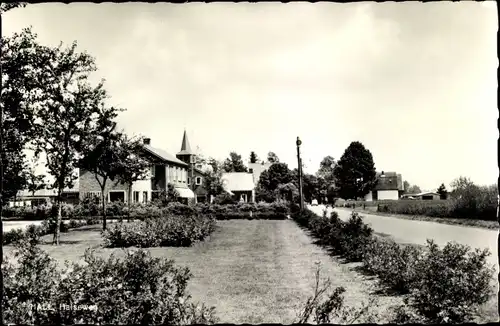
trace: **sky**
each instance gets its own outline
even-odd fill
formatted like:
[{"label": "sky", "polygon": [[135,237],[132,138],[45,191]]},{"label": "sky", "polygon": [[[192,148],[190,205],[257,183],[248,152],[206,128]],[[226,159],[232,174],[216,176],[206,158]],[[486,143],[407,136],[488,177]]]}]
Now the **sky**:
[{"label": "sky", "polygon": [[296,3],[191,3],[187,4],[149,3],[109,3],[35,4],[9,11],[2,18],[2,34],[7,36],[31,25],[41,44],[52,45],[78,43],[78,48],[94,56],[99,70],[92,78],[95,83],[103,77],[110,96],[109,104],[127,109],[118,117],[119,125],[129,134],[150,137],[152,145],[174,154],[179,151],[185,128],[193,150],[198,148],[203,155],[223,159],[233,150],[248,160],[251,150],[264,159],[271,150],[291,168],[297,167],[295,142],[298,135],[302,141],[301,152],[306,172],[315,174],[323,157],[329,155],[338,160],[352,141],[360,141],[372,153],[377,171],[395,171],[411,184],[430,190],[464,175],[479,184],[494,184],[498,179],[497,153],[497,41],[498,17],[495,3],[461,2],[412,2]]}]

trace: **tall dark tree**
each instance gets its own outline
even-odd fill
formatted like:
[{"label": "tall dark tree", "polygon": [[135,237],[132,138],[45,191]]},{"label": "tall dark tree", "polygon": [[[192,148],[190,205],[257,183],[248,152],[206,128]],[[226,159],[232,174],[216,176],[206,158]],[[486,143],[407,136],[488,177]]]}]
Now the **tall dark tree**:
[{"label": "tall dark tree", "polygon": [[54,244],[58,245],[60,232],[62,193],[65,187],[72,188],[75,180],[79,177],[74,173],[80,158],[79,147],[82,139],[85,139],[95,123],[97,111],[107,97],[102,82],[95,87],[88,81],[89,75],[96,70],[94,59],[86,53],[78,53],[76,41],[69,47],[63,47],[61,43],[58,47],[51,47],[38,45],[34,50],[37,58],[37,67],[41,67],[42,71],[35,82],[42,96],[42,103],[36,108],[34,130],[35,134],[36,154],[45,153],[47,170],[54,178],[52,188],[57,190],[57,203],[59,207],[54,235]]},{"label": "tall dark tree", "polygon": [[375,185],[376,179],[376,171],[372,155],[370,151],[366,149],[362,143],[356,141],[351,143],[342,156],[334,170],[334,174],[337,185],[339,197],[346,199],[355,199],[359,197],[363,197],[371,191]]},{"label": "tall dark tree", "polygon": [[115,181],[120,170],[120,152],[119,143],[122,135],[116,131],[116,123],[114,120],[117,116],[120,110],[113,108],[101,107],[98,111],[99,116],[97,122],[89,134],[89,136],[82,140],[81,147],[82,157],[78,165],[79,168],[91,172],[94,176],[101,189],[101,200],[103,219],[103,230],[106,230],[107,221],[106,216],[107,189],[108,181]]},{"label": "tall dark tree", "polygon": [[273,152],[269,152],[267,156],[267,162],[270,163],[278,163],[279,161],[279,159],[277,155]]},{"label": "tall dark tree", "polygon": [[241,155],[240,155],[235,152],[230,152],[229,158],[227,158],[224,162],[223,166],[223,170],[226,172],[248,172],[247,168],[244,164]]},{"label": "tall dark tree", "polygon": [[437,192],[440,196],[440,199],[446,199],[447,197],[448,192],[443,182],[439,187],[438,186]]},{"label": "tall dark tree", "polygon": [[250,154],[250,163],[257,163],[258,161],[258,157],[257,155],[253,150]]}]

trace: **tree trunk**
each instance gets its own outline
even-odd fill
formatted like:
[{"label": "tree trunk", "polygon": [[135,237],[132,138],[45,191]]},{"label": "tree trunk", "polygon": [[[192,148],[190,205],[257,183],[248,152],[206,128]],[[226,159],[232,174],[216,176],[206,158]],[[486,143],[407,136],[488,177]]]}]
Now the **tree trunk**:
[{"label": "tree trunk", "polygon": [[57,215],[55,228],[53,240],[53,244],[58,245],[59,245],[60,231],[60,226],[62,218],[62,211],[61,190],[59,190],[58,193],[57,200],[58,206],[58,210]]},{"label": "tree trunk", "polygon": [[104,193],[104,189],[101,193],[102,207],[103,211],[102,215],[103,219],[103,231],[105,231],[107,226],[106,211],[106,199],[107,199]]},{"label": "tree trunk", "polygon": [[128,189],[128,190],[127,209],[127,219],[129,223],[130,221],[130,207],[131,199],[132,187],[132,183],[130,183]]}]

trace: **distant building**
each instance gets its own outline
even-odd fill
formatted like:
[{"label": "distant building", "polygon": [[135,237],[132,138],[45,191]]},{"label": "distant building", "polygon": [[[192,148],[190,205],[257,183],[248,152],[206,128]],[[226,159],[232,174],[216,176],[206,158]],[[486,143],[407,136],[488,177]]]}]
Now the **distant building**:
[{"label": "distant building", "polygon": [[224,189],[234,196],[236,200],[246,202],[255,202],[255,187],[254,178],[252,173],[242,172],[233,172],[229,173],[223,173],[221,179]]},{"label": "distant building", "polygon": [[[10,200],[8,204],[11,207],[29,206],[50,205],[56,202],[57,196],[57,191],[54,189],[42,189],[44,190],[39,190],[33,193],[27,190],[23,190],[18,192],[15,197]],[[74,204],[78,203],[78,183],[72,188],[65,188],[62,193],[62,201],[66,203],[70,203]]]},{"label": "distant building", "polygon": [[272,164],[273,163],[264,162],[260,162],[262,163],[250,163],[248,164],[249,172],[252,173],[253,179],[255,186],[257,185],[260,179],[260,175],[265,171],[269,169]]},{"label": "distant building", "polygon": [[401,174],[397,174],[396,172],[386,172],[382,171],[376,173],[376,184],[373,190],[368,193],[365,197],[365,201],[390,200],[398,200],[402,195],[404,190],[402,177]]},{"label": "distant building", "polygon": [[436,192],[421,192],[423,193],[413,194],[406,194],[401,197],[404,199],[408,199],[427,200],[440,200],[441,198],[440,194],[439,194]]}]

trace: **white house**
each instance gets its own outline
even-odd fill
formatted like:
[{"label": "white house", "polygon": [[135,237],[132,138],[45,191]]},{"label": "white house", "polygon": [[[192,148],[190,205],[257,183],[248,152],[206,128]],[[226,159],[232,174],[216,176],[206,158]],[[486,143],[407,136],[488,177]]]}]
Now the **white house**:
[{"label": "white house", "polygon": [[373,190],[368,193],[365,197],[365,201],[390,200],[398,200],[404,191],[402,178],[401,174],[397,174],[396,172],[382,172],[376,174],[377,181],[376,185]]}]

